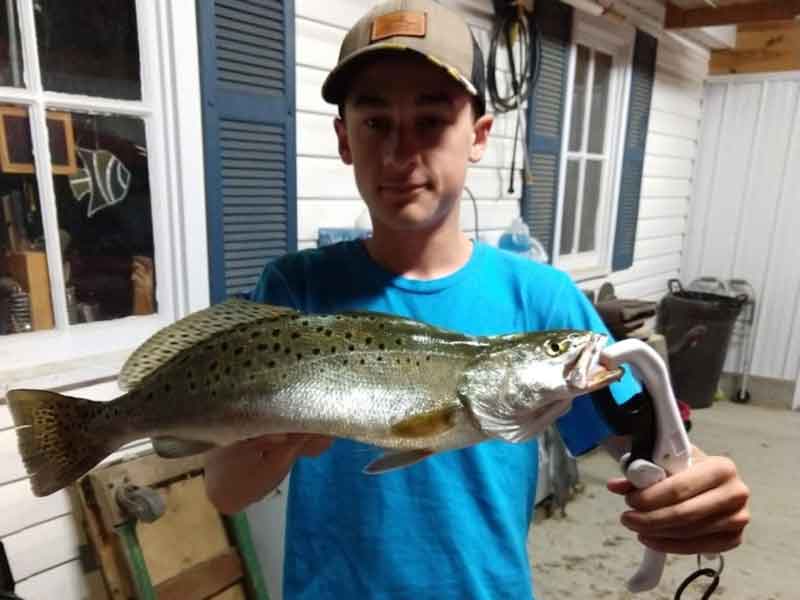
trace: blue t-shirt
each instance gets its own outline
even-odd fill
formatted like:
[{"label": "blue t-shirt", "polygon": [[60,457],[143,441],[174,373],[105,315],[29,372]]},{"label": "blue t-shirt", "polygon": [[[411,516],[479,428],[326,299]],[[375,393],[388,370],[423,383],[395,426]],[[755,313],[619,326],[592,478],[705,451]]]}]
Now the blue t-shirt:
[{"label": "blue t-shirt", "polygon": [[[284,599],[368,599],[417,600],[435,598],[531,600],[533,594],[526,542],[535,499],[538,470],[538,448],[536,439],[520,444],[492,441],[434,456],[408,468],[374,476],[362,474],[363,467],[382,452],[378,449],[342,438],[318,458],[298,460],[291,474],[285,542]],[[490,335],[546,329],[571,328],[608,332],[594,309],[565,273],[480,243],[475,245],[469,262],[454,274],[435,280],[412,280],[389,273],[370,258],[362,242],[354,241],[288,255],[267,266],[252,297],[259,301],[289,306],[308,313],[328,313],[357,309],[392,313],[471,335]],[[572,408],[557,424],[567,446],[576,455],[591,449],[611,433],[586,396],[575,400]],[[611,387],[618,402],[627,400],[638,387],[628,378]]]}]

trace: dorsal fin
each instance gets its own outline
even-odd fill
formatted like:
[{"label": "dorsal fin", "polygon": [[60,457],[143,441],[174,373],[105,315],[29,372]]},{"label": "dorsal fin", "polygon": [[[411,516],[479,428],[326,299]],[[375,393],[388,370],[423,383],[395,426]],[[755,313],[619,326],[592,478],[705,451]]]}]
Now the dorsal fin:
[{"label": "dorsal fin", "polygon": [[237,298],[233,298],[203,310],[195,312],[158,331],[135,350],[122,367],[118,380],[119,387],[125,390],[135,388],[152,373],[161,366],[184,350],[209,339],[218,334],[239,325],[296,313],[293,309],[263,304]]}]

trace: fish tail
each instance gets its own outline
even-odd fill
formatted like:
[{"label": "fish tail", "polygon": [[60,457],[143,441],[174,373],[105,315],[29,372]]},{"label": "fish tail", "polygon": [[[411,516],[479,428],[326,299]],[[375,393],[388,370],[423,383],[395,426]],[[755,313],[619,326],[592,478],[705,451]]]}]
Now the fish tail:
[{"label": "fish tail", "polygon": [[[114,402],[98,402],[85,399],[65,396],[45,390],[19,390],[10,390],[7,395],[8,404],[16,427],[19,449],[25,467],[31,478],[31,486],[35,496],[46,496],[71,484],[116,449],[121,443],[114,444],[114,438],[120,439],[109,417],[113,416]],[[108,426],[104,427],[90,426],[99,415]]]}]

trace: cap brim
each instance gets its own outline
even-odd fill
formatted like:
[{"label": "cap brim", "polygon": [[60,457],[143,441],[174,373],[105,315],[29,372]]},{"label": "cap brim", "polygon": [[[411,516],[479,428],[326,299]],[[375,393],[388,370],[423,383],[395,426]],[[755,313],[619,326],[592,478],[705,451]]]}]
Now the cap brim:
[{"label": "cap brim", "polygon": [[399,43],[382,43],[368,46],[353,53],[335,67],[327,76],[322,87],[322,96],[325,101],[334,104],[340,104],[346,99],[348,85],[358,68],[362,66],[371,59],[381,54],[403,52],[412,52],[417,56],[423,57],[446,72],[464,87],[469,94],[477,97],[478,93],[473,84],[455,68],[436,58],[413,47]]}]

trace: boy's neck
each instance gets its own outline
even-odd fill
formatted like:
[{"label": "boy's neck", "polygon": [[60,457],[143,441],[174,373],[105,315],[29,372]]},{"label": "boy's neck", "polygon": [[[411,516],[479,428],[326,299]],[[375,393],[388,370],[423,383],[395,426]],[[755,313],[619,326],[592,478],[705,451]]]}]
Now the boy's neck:
[{"label": "boy's neck", "polygon": [[375,223],[372,237],[365,241],[366,248],[371,258],[390,272],[412,279],[429,280],[445,277],[462,268],[470,259],[472,252],[472,245],[470,241],[458,227],[443,227],[429,231],[399,231],[389,230]]}]

